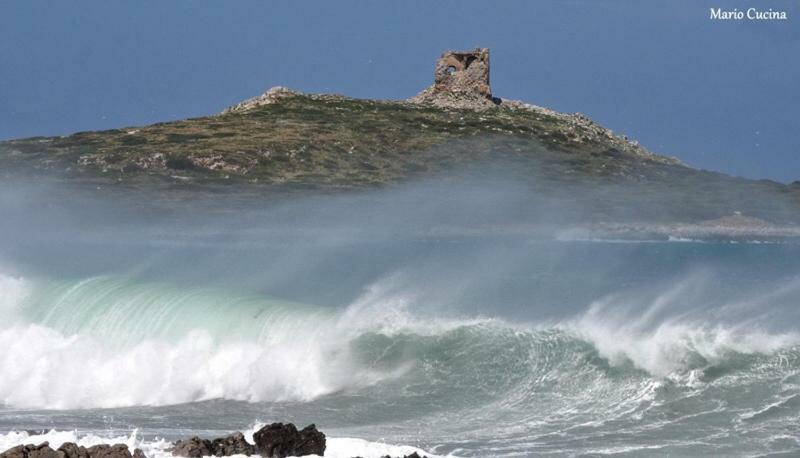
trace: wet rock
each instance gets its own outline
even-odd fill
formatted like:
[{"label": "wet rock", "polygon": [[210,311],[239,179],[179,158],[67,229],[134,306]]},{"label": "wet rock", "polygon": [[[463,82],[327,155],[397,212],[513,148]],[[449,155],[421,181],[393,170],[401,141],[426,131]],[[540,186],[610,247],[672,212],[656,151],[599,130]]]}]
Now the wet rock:
[{"label": "wet rock", "polygon": [[98,445],[92,446],[86,449],[90,458],[133,458],[126,444],[116,444],[112,445],[106,444],[100,444]]},{"label": "wet rock", "polygon": [[84,447],[71,442],[66,442],[59,447],[57,451],[65,458],[89,458],[88,450]]},{"label": "wet rock", "polygon": [[61,458],[59,454],[49,446],[49,442],[44,442],[44,443],[37,445],[30,444],[17,446],[10,449],[0,454],[0,458]]},{"label": "wet rock", "polygon": [[326,439],[324,434],[316,429],[315,425],[310,425],[302,430],[298,431],[294,424],[273,423],[262,428],[253,435],[257,450],[263,457],[270,457],[283,458],[288,456],[323,455],[326,447]]},{"label": "wet rock", "polygon": [[0,454],[0,458],[135,458],[147,458],[141,450],[137,449],[132,457],[126,444],[118,444],[112,445],[106,444],[102,444],[86,448],[70,442],[66,442],[59,447],[58,450],[54,450],[50,447],[48,442],[38,445],[21,445],[8,450]]},{"label": "wet rock", "polygon": [[12,448],[0,453],[0,458],[23,458],[27,456],[27,452],[25,449],[26,446],[21,445]]},{"label": "wet rock", "polygon": [[237,432],[226,437],[210,440],[194,437],[176,442],[172,450],[172,455],[193,458],[198,458],[204,456],[228,456],[240,454],[249,456],[256,454],[256,447],[245,440],[243,433]]},{"label": "wet rock", "polygon": [[256,449],[254,445],[248,443],[241,432],[237,432],[226,437],[214,439],[211,443],[211,447],[210,448],[213,455],[218,456],[228,456],[240,454],[246,455],[248,456],[256,454]]},{"label": "wet rock", "polygon": [[195,436],[189,439],[177,441],[172,449],[172,456],[179,456],[191,458],[198,458],[204,456],[212,456],[212,448],[211,441]]},{"label": "wet rock", "polygon": [[137,448],[133,451],[132,458],[147,458],[147,457],[141,449]]}]

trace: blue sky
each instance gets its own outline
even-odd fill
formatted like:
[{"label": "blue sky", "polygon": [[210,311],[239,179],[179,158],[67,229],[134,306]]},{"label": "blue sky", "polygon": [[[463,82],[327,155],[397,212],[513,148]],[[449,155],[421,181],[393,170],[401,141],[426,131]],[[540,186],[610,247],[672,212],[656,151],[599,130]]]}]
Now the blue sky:
[{"label": "blue sky", "polygon": [[[434,61],[443,50],[483,46],[492,48],[492,88],[499,97],[518,99],[564,111],[585,113],[605,126],[636,139],[655,152],[676,156],[690,165],[748,177],[791,181],[800,179],[800,2],[793,0],[730,0],[376,1],[247,1],[227,2],[175,1],[0,1],[0,139],[128,126],[210,114],[278,84],[306,92],[334,92],[358,97],[399,99],[411,96],[431,83]],[[791,19],[783,22],[717,22],[709,20],[709,7],[744,8],[751,6],[787,10]]]}]

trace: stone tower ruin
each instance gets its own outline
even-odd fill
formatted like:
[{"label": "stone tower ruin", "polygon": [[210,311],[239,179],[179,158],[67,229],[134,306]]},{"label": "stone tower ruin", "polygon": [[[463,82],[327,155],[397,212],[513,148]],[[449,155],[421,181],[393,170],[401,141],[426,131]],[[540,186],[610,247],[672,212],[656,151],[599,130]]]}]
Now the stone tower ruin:
[{"label": "stone tower ruin", "polygon": [[474,92],[485,98],[491,98],[489,52],[488,48],[477,48],[472,51],[453,51],[444,53],[437,61],[434,79],[435,87],[441,91],[460,92]]},{"label": "stone tower ruin", "polygon": [[488,48],[476,48],[471,51],[451,51],[443,53],[437,61],[434,76],[434,84],[410,100],[416,103],[430,103],[441,106],[458,107],[493,106],[499,102],[492,97],[490,82],[490,65]]}]

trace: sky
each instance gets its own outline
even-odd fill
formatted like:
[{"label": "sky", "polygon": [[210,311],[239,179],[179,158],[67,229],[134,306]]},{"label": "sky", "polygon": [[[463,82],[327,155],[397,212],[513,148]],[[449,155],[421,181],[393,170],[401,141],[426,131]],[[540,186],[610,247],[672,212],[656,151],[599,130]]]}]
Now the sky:
[{"label": "sky", "polygon": [[[800,0],[733,0],[325,1],[138,1],[96,0],[80,1],[0,0],[0,139],[133,126],[212,114],[278,84],[304,92],[330,92],[365,98],[404,99],[431,85],[435,60],[444,50],[490,47],[493,94],[500,97],[521,100],[565,112],[582,112],[606,127],[636,140],[653,152],[677,157],[691,166],[752,178],[789,182],[800,179]],[[751,7],[788,11],[788,21],[710,21],[708,8],[744,9]]]}]

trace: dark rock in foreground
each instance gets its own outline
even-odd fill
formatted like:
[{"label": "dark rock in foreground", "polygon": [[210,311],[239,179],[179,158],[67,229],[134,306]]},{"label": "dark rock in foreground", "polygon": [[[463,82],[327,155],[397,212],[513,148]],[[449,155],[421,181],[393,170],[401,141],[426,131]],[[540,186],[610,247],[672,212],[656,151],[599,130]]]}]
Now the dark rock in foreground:
[{"label": "dark rock in foreground", "polygon": [[[200,458],[206,456],[259,455],[270,458],[285,458],[289,456],[324,455],[326,447],[326,437],[313,423],[300,431],[291,423],[273,423],[262,428],[253,434],[255,445],[248,443],[240,431],[225,437],[208,440],[196,436],[176,442],[171,450],[173,455],[190,458]],[[0,458],[147,458],[139,448],[131,454],[126,444],[99,444],[88,448],[69,442],[64,443],[56,450],[52,449],[47,442],[37,445],[30,444],[16,446],[0,454]],[[398,458],[428,458],[415,452]],[[380,458],[395,458],[388,455]]]},{"label": "dark rock in foreground", "polygon": [[281,458],[289,456],[323,455],[326,447],[325,435],[316,429],[315,425],[310,425],[302,430],[298,431],[294,424],[275,423],[266,426],[254,433],[255,445],[248,443],[241,432],[237,432],[225,437],[211,440],[194,437],[176,442],[172,450],[172,455],[190,458],[199,458],[205,456],[228,456],[241,454],[249,456],[259,454],[265,457],[272,457]]},{"label": "dark rock in foreground", "polygon": [[[98,445],[92,446],[87,449],[89,458],[131,458],[132,456],[126,445],[122,444],[109,445],[107,444],[102,444]],[[141,454],[141,451],[137,452]]]},{"label": "dark rock in foreground", "polygon": [[63,444],[57,450],[53,450],[47,441],[38,445],[29,444],[17,446],[6,451],[0,454],[0,458],[146,458],[143,452],[139,449],[135,449],[132,456],[126,444],[113,444],[115,445],[104,444],[96,445],[88,448],[69,442]]},{"label": "dark rock in foreground", "polygon": [[214,439],[211,443],[211,450],[214,456],[227,456],[239,454],[247,455],[248,456],[256,454],[256,447],[248,443],[241,432],[237,432],[226,437]]},{"label": "dark rock in foreground", "polygon": [[49,447],[49,442],[45,442],[36,446],[32,444],[16,446],[0,454],[0,458],[60,458],[60,455],[56,451]]},{"label": "dark rock in foreground", "polygon": [[326,439],[324,434],[317,430],[316,426],[312,424],[300,431],[292,424],[275,423],[266,426],[255,432],[253,436],[257,451],[264,457],[284,458],[288,456],[323,455],[326,447]]},{"label": "dark rock in foreground", "polygon": [[196,436],[189,439],[177,441],[172,449],[173,456],[179,456],[191,458],[199,458],[203,456],[208,456],[212,455],[211,448],[211,441]]},{"label": "dark rock in foreground", "polygon": [[68,442],[63,444],[59,447],[58,451],[63,453],[64,458],[88,458],[89,454],[88,450],[84,446],[79,446],[74,443]]}]

